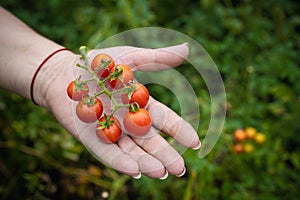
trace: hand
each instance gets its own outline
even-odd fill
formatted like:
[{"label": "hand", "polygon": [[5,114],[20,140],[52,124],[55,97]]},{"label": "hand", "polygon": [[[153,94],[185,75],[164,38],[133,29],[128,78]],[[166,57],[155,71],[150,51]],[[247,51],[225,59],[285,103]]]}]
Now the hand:
[{"label": "hand", "polygon": [[[89,151],[104,163],[117,170],[123,173],[137,178],[142,174],[155,178],[166,178],[169,173],[178,176],[183,175],[185,171],[184,161],[180,154],[159,134],[154,134],[150,137],[146,138],[135,138],[127,135],[123,135],[116,144],[106,144],[101,142],[96,136],[94,127],[88,125],[80,124],[76,121],[73,113],[74,105],[66,94],[66,88],[69,83],[74,80],[78,70],[75,66],[79,61],[80,56],[72,54],[69,52],[64,52],[51,61],[41,73],[37,82],[41,83],[43,80],[47,80],[40,89],[43,95],[38,101],[52,112],[63,126],[83,144],[87,147]],[[106,53],[110,55],[114,58],[116,63],[122,63],[130,66],[135,70],[147,71],[160,70],[180,65],[189,54],[189,49],[187,44],[174,46],[160,49],[144,49],[126,46],[116,47],[90,51],[88,57],[92,58],[99,53]],[[181,144],[190,148],[199,149],[201,144],[197,135],[192,126],[185,121],[169,108],[150,97],[148,105],[146,108],[151,114],[153,127],[160,130],[172,137]]]}]

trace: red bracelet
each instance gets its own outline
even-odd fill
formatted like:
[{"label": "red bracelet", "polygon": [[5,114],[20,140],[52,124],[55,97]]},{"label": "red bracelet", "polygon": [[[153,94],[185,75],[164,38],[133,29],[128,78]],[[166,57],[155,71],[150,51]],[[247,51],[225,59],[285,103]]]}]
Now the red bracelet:
[{"label": "red bracelet", "polygon": [[35,80],[37,76],[37,75],[45,63],[53,56],[57,53],[61,51],[65,51],[66,50],[71,51],[70,49],[66,48],[63,48],[59,49],[55,51],[46,57],[39,66],[35,72],[32,79],[30,87],[30,96],[32,101],[35,105],[39,105],[35,102],[34,98],[34,96],[33,92]]}]

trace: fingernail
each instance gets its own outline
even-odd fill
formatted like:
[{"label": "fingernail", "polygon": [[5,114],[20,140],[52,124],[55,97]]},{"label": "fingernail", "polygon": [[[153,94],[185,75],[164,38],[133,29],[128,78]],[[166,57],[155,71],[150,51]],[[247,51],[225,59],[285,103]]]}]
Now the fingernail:
[{"label": "fingernail", "polygon": [[135,179],[140,179],[142,175],[140,171],[137,175],[133,176],[131,176]]},{"label": "fingernail", "polygon": [[201,145],[201,142],[199,140],[198,143],[195,147],[191,148],[194,150],[196,150],[200,149]]},{"label": "fingernail", "polygon": [[183,171],[181,171],[183,172],[178,175],[175,175],[178,177],[182,177],[186,172],[186,168],[184,167]]},{"label": "fingernail", "polygon": [[183,44],[186,45],[188,47],[191,45],[187,42]]},{"label": "fingernail", "polygon": [[163,175],[160,179],[159,177],[160,180],[165,180],[168,176],[169,174],[167,170],[166,169],[164,176]]}]

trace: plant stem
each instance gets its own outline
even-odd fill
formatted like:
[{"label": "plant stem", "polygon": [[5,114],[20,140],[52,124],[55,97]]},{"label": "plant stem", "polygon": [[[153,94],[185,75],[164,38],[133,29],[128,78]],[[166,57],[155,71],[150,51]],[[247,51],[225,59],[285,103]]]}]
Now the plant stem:
[{"label": "plant stem", "polygon": [[126,94],[131,92],[134,91],[135,88],[132,89],[132,86],[126,86],[122,88],[117,90],[112,91],[113,96],[115,94],[121,93],[119,94]]},{"label": "plant stem", "polygon": [[94,80],[93,78],[89,78],[91,79],[84,80],[83,83],[87,83]]},{"label": "plant stem", "polygon": [[106,61],[101,61],[101,64],[95,69],[95,73],[98,73],[102,68],[106,68],[111,62],[112,61],[104,62]]},{"label": "plant stem", "polygon": [[107,120],[111,120],[112,116],[121,108],[125,107],[129,108],[131,104],[118,104],[114,96],[116,94],[124,94],[132,92],[135,89],[131,87],[133,86],[125,86],[122,88],[111,92],[105,85],[105,82],[113,78],[115,78],[115,79],[120,77],[122,73],[122,69],[118,70],[118,68],[114,71],[108,76],[102,80],[101,81],[97,75],[97,74],[102,68],[106,67],[111,63],[109,62],[102,62],[99,67],[97,67],[94,71],[89,65],[89,64],[87,56],[87,52],[86,47],[80,47],[80,52],[82,56],[81,58],[83,61],[84,65],[82,65],[78,63],[77,66],[81,68],[86,70],[91,76],[91,78],[87,80],[86,81],[86,82],[94,80],[98,86],[103,90],[93,95],[92,97],[96,97],[105,94],[109,97],[112,103],[112,112]]}]

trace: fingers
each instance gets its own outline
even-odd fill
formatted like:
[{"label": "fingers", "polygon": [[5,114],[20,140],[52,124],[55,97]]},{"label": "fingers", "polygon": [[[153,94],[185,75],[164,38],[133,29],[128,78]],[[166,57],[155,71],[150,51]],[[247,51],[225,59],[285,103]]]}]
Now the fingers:
[{"label": "fingers", "polygon": [[152,122],[153,126],[157,128],[159,130],[161,130],[172,137],[178,142],[183,145],[194,149],[199,149],[201,145],[201,143],[197,134],[192,126],[173,111],[166,106],[161,103],[157,101],[151,97],[148,104],[147,109],[149,110],[150,114],[152,117]]},{"label": "fingers", "polygon": [[[158,178],[163,179],[167,177],[169,173],[178,176],[182,176],[185,172],[185,168],[183,159],[179,153],[163,138],[159,134],[155,134],[147,138],[131,138],[128,136],[124,136],[119,140],[117,144],[105,144],[101,142],[93,132],[94,131],[93,126],[84,125],[83,123],[78,122],[79,139],[94,156],[104,163],[117,170],[125,174],[135,177],[139,177],[141,173],[153,178]],[[173,137],[180,141],[180,140],[185,139],[179,130],[180,134],[173,134],[180,128],[173,128],[163,123],[161,123],[162,129],[169,133]],[[164,118],[172,116],[172,113],[167,115],[168,111],[167,107],[162,107],[165,111],[156,113],[165,114]],[[152,99],[150,103],[150,110],[154,111],[160,107],[154,108],[156,101]],[[154,125],[161,126],[156,118],[154,121]],[[189,145],[188,140],[183,140],[187,147]],[[181,118],[177,116],[172,118],[176,121]],[[194,145],[189,146],[193,148],[197,142],[193,142]],[[197,138],[191,141],[198,141],[198,138]],[[162,106],[161,104],[157,104],[157,106]],[[192,134],[187,138],[191,138]]]},{"label": "fingers", "polygon": [[91,134],[90,128],[86,127],[86,130],[81,132],[79,136],[80,140],[85,146],[97,159],[115,169],[127,175],[139,178],[142,173],[150,177],[163,179],[167,178],[169,173],[178,176],[182,176],[185,172],[184,162],[182,157],[178,154],[176,150],[172,148],[164,138],[157,134],[149,138],[131,138],[125,135],[119,139],[118,144],[105,144],[100,141],[95,134]]},{"label": "fingers", "polygon": [[168,173],[178,176],[182,176],[185,172],[184,160],[183,159],[174,148],[170,146],[168,142],[158,134],[148,138],[133,138],[134,141],[142,148],[148,153],[150,154],[162,163]]},{"label": "fingers", "polygon": [[156,71],[170,68],[171,67],[175,67],[183,63],[187,58],[189,54],[189,43],[183,43],[183,44],[171,46],[163,48],[154,49],[144,48],[138,48],[130,46],[121,46],[109,48],[99,49],[89,51],[88,56],[91,60],[99,53],[104,53],[108,54],[114,58],[116,64],[125,64],[131,67],[135,70],[148,71]]},{"label": "fingers", "polygon": [[189,52],[189,47],[188,43],[184,43],[184,44],[167,47],[164,48],[152,49],[137,48],[125,53],[120,56],[119,60],[124,63],[126,63],[131,66],[134,70],[147,71],[156,71],[170,68],[171,67],[175,67],[183,63],[184,60],[188,58]]},{"label": "fingers", "polygon": [[162,179],[166,178],[167,172],[165,169],[164,165],[162,163],[139,147],[131,138],[127,136],[124,136],[119,139],[118,144],[121,149],[129,156],[135,160],[138,164],[140,168],[141,173],[142,173],[152,178],[158,178]]}]

